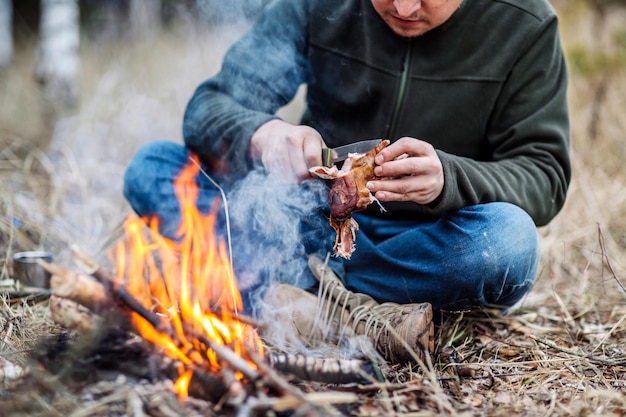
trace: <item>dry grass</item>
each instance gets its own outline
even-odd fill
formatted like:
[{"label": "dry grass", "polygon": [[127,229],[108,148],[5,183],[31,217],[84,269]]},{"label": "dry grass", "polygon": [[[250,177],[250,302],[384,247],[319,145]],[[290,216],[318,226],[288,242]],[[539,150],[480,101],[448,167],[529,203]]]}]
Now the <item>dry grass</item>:
[{"label": "dry grass", "polygon": [[[343,414],[415,416],[443,415],[494,416],[526,415],[531,416],[626,415],[626,349],[622,346],[626,333],[625,281],[626,251],[626,169],[623,162],[626,155],[626,118],[626,68],[618,70],[606,98],[597,140],[588,139],[592,82],[573,71],[570,93],[574,174],[567,204],[556,220],[543,229],[543,260],[537,284],[525,300],[505,317],[489,310],[445,317],[438,329],[439,354],[430,371],[407,367],[393,368],[387,373],[385,382],[373,387],[351,387],[359,399],[340,408]],[[215,32],[190,30],[147,36],[141,40],[83,45],[82,107],[54,126],[38,106],[39,94],[33,81],[20,75],[31,71],[31,50],[19,52],[15,67],[0,76],[3,101],[0,113],[0,281],[11,277],[10,257],[17,251],[42,247],[54,248],[62,263],[67,243],[78,243],[92,253],[98,253],[113,227],[129,211],[121,199],[121,171],[140,143],[157,138],[179,139],[183,107],[198,82],[217,70],[217,64],[233,34],[220,39]],[[122,379],[91,384],[82,391],[56,385],[52,376],[36,374],[29,392],[11,393],[11,385],[0,385],[0,402],[6,397],[33,404],[29,415],[159,415],[158,397],[169,404],[175,415],[218,415],[212,405],[192,401],[184,407],[169,398],[165,385],[151,386]],[[0,299],[0,358],[24,365],[40,336],[61,331],[50,323],[45,302],[11,301],[4,294]],[[590,42],[586,15],[566,2],[556,2],[566,13],[563,30],[566,49]],[[337,392],[335,387],[310,384],[304,390]],[[298,113],[298,106],[285,110],[289,118]]]}]

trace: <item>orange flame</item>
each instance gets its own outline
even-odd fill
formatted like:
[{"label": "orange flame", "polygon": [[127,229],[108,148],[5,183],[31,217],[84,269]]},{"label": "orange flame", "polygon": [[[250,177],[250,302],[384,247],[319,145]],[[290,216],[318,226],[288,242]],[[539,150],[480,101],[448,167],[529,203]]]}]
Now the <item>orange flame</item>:
[{"label": "orange flame", "polygon": [[140,218],[129,216],[125,223],[125,238],[114,249],[113,257],[116,264],[116,271],[121,285],[147,308],[151,310],[167,324],[168,332],[156,328],[138,314],[132,313],[133,324],[143,338],[160,347],[164,353],[183,364],[175,388],[180,397],[186,397],[193,369],[202,369],[215,372],[221,369],[220,360],[214,351],[204,343],[207,339],[216,345],[227,347],[240,357],[246,358],[252,368],[257,366],[247,356],[247,349],[262,353],[262,346],[252,326],[239,321],[237,317],[243,310],[242,299],[236,283],[229,254],[223,239],[218,239],[215,234],[217,202],[209,214],[200,213],[195,205],[199,192],[194,180],[199,172],[199,163],[194,156],[194,162],[186,165],[174,182],[175,192],[182,208],[182,222],[176,234],[182,238],[176,242],[158,234],[159,221],[156,217]]}]

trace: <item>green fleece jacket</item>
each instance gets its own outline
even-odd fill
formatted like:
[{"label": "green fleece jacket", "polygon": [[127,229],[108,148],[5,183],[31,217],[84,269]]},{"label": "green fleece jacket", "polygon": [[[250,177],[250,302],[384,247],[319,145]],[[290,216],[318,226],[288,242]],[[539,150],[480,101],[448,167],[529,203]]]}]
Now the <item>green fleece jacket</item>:
[{"label": "green fleece jacket", "polygon": [[[246,155],[252,133],[262,124],[276,117],[274,112],[292,100],[300,85],[307,84],[306,110],[301,122],[318,130],[331,148],[363,139],[413,137],[428,141],[436,148],[443,165],[445,180],[443,193],[435,204],[385,203],[385,214],[374,208],[366,213],[387,218],[414,219],[440,217],[466,206],[497,201],[513,203],[528,212],[538,226],[547,224],[564,205],[571,174],[569,155],[569,123],[567,103],[567,72],[558,32],[557,16],[546,0],[465,0],[446,23],[419,37],[405,38],[395,35],[374,10],[370,0],[276,0],[269,4],[250,31],[227,52],[220,73],[198,86],[185,111],[183,130],[186,145],[210,164],[228,164],[232,173],[242,174],[252,166]],[[217,154],[226,160],[215,160]]]}]

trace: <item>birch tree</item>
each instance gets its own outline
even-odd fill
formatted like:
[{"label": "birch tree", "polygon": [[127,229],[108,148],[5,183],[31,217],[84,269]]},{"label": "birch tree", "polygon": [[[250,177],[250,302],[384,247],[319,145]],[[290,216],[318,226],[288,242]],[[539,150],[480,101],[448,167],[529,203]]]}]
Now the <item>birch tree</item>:
[{"label": "birch tree", "polygon": [[43,84],[45,95],[52,100],[66,106],[74,105],[78,97],[79,53],[80,31],[79,20],[79,8],[77,0],[41,0],[40,36],[39,51],[36,74],[39,81]]},{"label": "birch tree", "polygon": [[12,20],[12,0],[0,0],[0,68],[8,66],[11,60],[13,51]]},{"label": "birch tree", "polygon": [[129,9],[129,23],[131,31],[135,35],[144,33],[148,30],[157,28],[161,22],[161,0],[130,0]]}]

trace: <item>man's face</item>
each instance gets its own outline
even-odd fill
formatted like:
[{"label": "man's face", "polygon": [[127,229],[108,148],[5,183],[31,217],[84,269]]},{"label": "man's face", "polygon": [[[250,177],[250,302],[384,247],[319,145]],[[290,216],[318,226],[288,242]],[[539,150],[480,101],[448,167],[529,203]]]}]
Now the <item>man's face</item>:
[{"label": "man's face", "polygon": [[413,37],[421,35],[445,22],[454,12],[459,7],[463,0],[371,0],[374,8],[377,12],[396,34],[405,37]]}]

